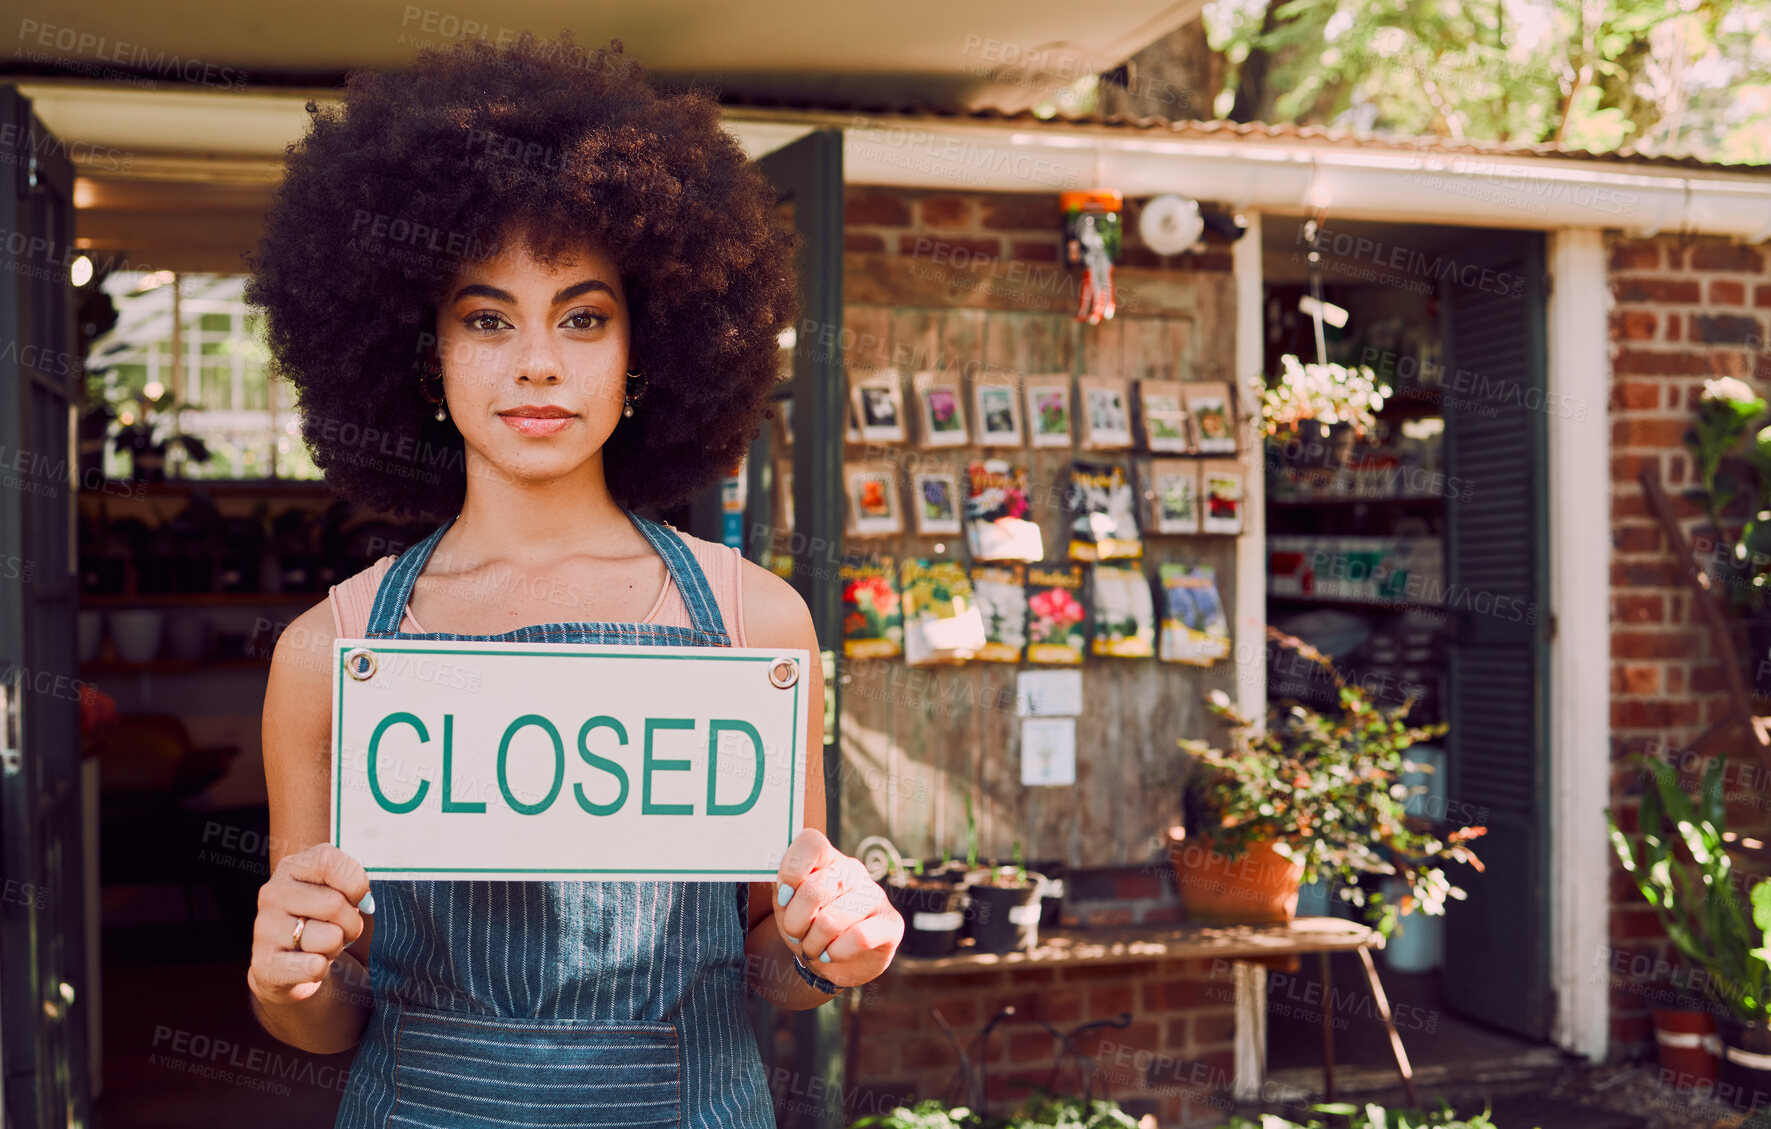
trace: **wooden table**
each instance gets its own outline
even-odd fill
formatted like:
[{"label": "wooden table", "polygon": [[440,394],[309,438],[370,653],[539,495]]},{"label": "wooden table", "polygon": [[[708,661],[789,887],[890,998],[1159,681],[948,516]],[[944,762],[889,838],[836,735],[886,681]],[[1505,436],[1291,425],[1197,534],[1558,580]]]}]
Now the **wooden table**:
[{"label": "wooden table", "polygon": [[1235,1069],[1232,1092],[1237,1101],[1261,1101],[1266,1072],[1267,964],[1279,959],[1318,953],[1323,984],[1323,1059],[1325,1099],[1332,1100],[1334,1090],[1333,997],[1328,964],[1332,952],[1358,952],[1379,1017],[1386,1026],[1399,1073],[1411,1104],[1418,1104],[1412,1071],[1370,952],[1384,943],[1382,936],[1360,923],[1334,917],[1303,917],[1286,924],[1217,926],[1187,925],[1159,928],[1147,926],[1041,930],[1039,945],[1031,951],[997,954],[962,950],[944,957],[917,957],[900,954],[893,961],[893,969],[908,975],[1057,966],[1070,963],[1121,964],[1166,960],[1211,959],[1233,961],[1236,1026],[1234,1040]]}]

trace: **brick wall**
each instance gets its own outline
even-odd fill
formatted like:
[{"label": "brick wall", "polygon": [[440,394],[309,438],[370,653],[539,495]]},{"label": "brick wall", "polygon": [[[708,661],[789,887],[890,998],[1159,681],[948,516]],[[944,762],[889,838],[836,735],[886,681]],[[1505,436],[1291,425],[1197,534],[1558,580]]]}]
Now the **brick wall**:
[{"label": "brick wall", "polygon": [[[963,269],[990,271],[1008,262],[1058,264],[1062,242],[1062,224],[1058,194],[952,193],[852,185],[845,191],[845,251],[921,256]],[[1211,232],[1205,236],[1205,249],[1193,254],[1159,256],[1143,245],[1136,233],[1139,200],[1126,201],[1120,266],[1157,269],[1231,271],[1229,243]]]},{"label": "brick wall", "polygon": [[[1642,493],[1637,477],[1644,465],[1655,464],[1690,538],[1701,537],[1705,523],[1699,507],[1682,496],[1693,484],[1693,468],[1682,442],[1705,381],[1726,376],[1747,380],[1762,395],[1771,396],[1771,358],[1764,353],[1766,326],[1771,320],[1771,276],[1764,251],[1723,240],[1636,239],[1614,236],[1610,239],[1612,488],[1613,506],[1611,709],[1614,767],[1610,796],[1621,826],[1633,830],[1641,771],[1624,759],[1640,752],[1681,748],[1726,712],[1721,669],[1675,561]],[[1613,859],[1611,886],[1612,1058],[1652,1054],[1651,1004],[1643,993],[1650,976],[1638,974],[1670,954],[1654,915]],[[1763,781],[1744,744],[1727,748],[1731,782]],[[1731,825],[1766,824],[1763,807],[1746,803],[1731,811]]]},{"label": "brick wall", "polygon": [[[1016,1012],[996,1026],[983,1059],[992,1111],[999,1113],[1048,1080],[1057,1048],[1040,1020],[1067,1032],[1084,1022],[1130,1016],[1128,1027],[1092,1031],[1077,1040],[1079,1049],[1100,1063],[1095,1093],[1103,1087],[1133,1115],[1155,1114],[1164,1127],[1219,1125],[1226,1119],[1226,1095],[1233,1074],[1234,988],[1227,961],[1190,960],[912,975],[894,968],[876,982],[851,1018],[856,1055],[848,1062],[857,1113],[876,1108],[887,1094],[900,1100],[943,1095],[953,1079],[957,1058],[930,1009],[936,1009],[967,1046],[999,1009],[1011,1005]],[[1059,1077],[1058,1089],[1079,1092],[1073,1059]]]}]

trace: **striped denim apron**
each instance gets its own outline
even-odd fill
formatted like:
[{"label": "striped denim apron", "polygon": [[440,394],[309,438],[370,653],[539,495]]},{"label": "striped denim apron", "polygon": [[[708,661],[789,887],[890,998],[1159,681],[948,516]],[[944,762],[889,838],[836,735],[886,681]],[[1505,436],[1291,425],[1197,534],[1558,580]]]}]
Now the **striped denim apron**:
[{"label": "striped denim apron", "polygon": [[[776,1124],[762,1062],[746,1009],[747,884],[724,882],[419,881],[373,879],[376,908],[369,967],[373,1005],[350,1074],[334,1129],[404,1126],[467,1129],[519,1126],[770,1128]],[[629,623],[548,623],[490,636],[399,631],[414,582],[453,518],[399,556],[377,590],[366,633],[370,637],[441,640],[730,646],[723,619],[699,564],[672,529],[628,514],[665,562],[693,620],[690,628]]]}]

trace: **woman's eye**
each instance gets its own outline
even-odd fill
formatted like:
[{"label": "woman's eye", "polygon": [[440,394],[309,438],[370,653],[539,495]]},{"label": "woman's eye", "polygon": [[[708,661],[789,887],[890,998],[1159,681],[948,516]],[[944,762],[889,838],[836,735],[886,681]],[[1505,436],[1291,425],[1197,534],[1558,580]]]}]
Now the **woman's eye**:
[{"label": "woman's eye", "polygon": [[587,330],[596,328],[610,320],[604,315],[586,310],[580,310],[568,315],[565,324],[572,329]]},{"label": "woman's eye", "polygon": [[479,312],[471,315],[465,319],[465,323],[469,329],[484,331],[493,331],[505,324],[498,315],[488,312]]}]

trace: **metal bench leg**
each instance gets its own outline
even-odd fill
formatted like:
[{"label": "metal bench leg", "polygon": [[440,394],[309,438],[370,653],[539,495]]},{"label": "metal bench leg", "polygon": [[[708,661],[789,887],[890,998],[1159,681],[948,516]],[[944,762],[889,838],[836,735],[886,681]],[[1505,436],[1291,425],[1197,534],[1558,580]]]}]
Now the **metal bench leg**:
[{"label": "metal bench leg", "polygon": [[1330,952],[1324,951],[1319,954],[1323,997],[1322,1017],[1323,1051],[1324,1101],[1334,1101],[1334,1050],[1332,993],[1330,963]]},{"label": "metal bench leg", "polygon": [[1412,1075],[1412,1070],[1379,979],[1369,948],[1361,946],[1358,950],[1379,1015],[1386,1026],[1393,1051],[1410,1105],[1419,1105]]},{"label": "metal bench leg", "polygon": [[1233,1097],[1238,1102],[1262,1101],[1266,1072],[1267,990],[1267,967],[1239,960],[1233,963],[1235,1006]]}]

